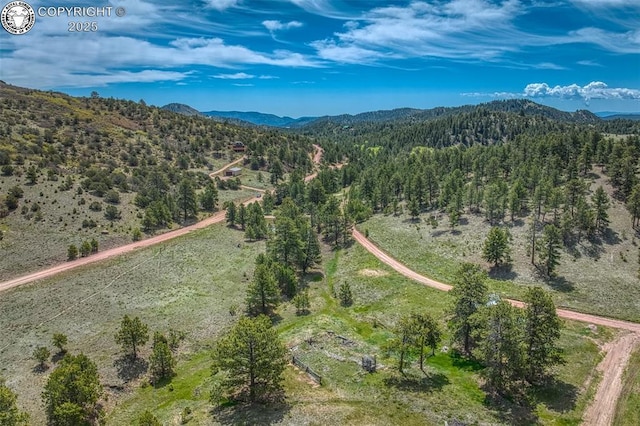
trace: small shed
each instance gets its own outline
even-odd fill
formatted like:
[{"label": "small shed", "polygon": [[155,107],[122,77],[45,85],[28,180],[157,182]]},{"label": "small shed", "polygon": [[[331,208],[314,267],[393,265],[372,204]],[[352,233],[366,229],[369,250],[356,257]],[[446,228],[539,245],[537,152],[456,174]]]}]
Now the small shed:
[{"label": "small shed", "polygon": [[225,170],[225,176],[238,176],[241,174],[242,168],[238,167],[232,167],[232,168]]}]

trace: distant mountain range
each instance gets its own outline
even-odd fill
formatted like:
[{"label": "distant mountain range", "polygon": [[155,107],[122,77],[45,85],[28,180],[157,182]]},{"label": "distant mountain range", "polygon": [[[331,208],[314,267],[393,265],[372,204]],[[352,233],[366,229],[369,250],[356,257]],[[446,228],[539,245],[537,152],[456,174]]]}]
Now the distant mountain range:
[{"label": "distant mountain range", "polygon": [[181,114],[206,116],[221,120],[227,120],[231,122],[283,128],[295,128],[321,126],[327,124],[349,126],[365,122],[378,123],[395,121],[404,123],[419,122],[477,110],[479,108],[491,111],[515,113],[528,116],[535,115],[550,119],[574,123],[597,123],[603,120],[623,119],[640,120],[640,113],[630,113],[602,112],[595,114],[587,110],[578,110],[574,112],[565,112],[524,99],[495,101],[478,105],[468,105],[457,107],[441,107],[429,109],[402,108],[367,112],[354,115],[347,114],[332,116],[292,118],[257,112],[223,111],[213,111],[201,112],[187,105],[176,103],[167,104],[162,108]]},{"label": "distant mountain range", "polygon": [[594,113],[599,117],[605,120],[623,119],[640,121],[640,112],[616,112],[605,111],[601,112]]}]

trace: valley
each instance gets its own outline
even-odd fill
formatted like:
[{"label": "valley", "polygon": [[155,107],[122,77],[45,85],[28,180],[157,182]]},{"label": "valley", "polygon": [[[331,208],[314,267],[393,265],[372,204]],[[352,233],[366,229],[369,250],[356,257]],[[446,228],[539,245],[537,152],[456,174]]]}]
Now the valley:
[{"label": "valley", "polygon": [[[164,424],[312,424],[322,417],[324,424],[440,424],[457,421],[466,424],[610,424],[631,416],[637,379],[635,356],[620,357],[637,347],[640,318],[636,221],[640,216],[637,165],[640,149],[637,123],[630,121],[605,122],[585,113],[568,114],[520,101],[428,111],[376,112],[356,118],[322,120],[284,131],[182,115],[137,103],[96,98],[78,98],[3,85],[0,147],[3,171],[0,183],[3,204],[0,287],[0,373],[34,424],[44,424],[52,415],[41,402],[42,389],[65,355],[60,351],[36,366],[34,349],[49,345],[54,332],[68,337],[67,353],[83,353],[95,362],[102,390],[95,406],[81,407],[109,424],[135,424],[146,410]],[[289,362],[284,368],[279,396],[258,403],[247,400],[246,388],[226,391],[218,401],[212,391],[228,382],[212,371],[211,355],[219,341],[245,317],[252,317],[266,313],[287,353],[321,377],[320,383]],[[525,332],[513,325],[513,335],[503,335],[504,358],[492,361],[483,349],[494,321],[526,322],[534,286],[542,291],[561,320],[549,351],[557,351],[564,361],[549,363],[539,381],[529,376],[519,357],[527,357]],[[138,358],[126,356],[114,339],[123,316],[139,317],[151,330],[182,337],[171,352],[176,373],[158,382],[150,369],[156,345],[142,345]],[[430,316],[438,337],[421,368],[416,340],[399,340],[405,323],[419,313]],[[472,352],[466,352],[454,324],[463,286],[477,286]],[[508,233],[500,257],[487,255],[488,236],[493,228]],[[99,248],[70,258],[70,247],[95,239]],[[376,359],[376,372],[363,370],[364,356]],[[256,285],[271,295],[256,304]],[[226,176],[233,166],[241,168],[238,176]],[[244,141],[242,153],[232,149],[238,140]],[[504,300],[523,310],[504,308]],[[497,374],[494,362],[504,363]]]}]

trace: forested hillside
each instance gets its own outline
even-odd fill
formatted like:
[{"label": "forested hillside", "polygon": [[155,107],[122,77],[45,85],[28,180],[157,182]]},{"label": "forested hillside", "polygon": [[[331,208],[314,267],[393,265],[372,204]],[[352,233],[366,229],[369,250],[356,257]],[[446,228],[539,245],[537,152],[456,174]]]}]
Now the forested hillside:
[{"label": "forested hillside", "polygon": [[[150,232],[194,220],[214,210],[225,201],[249,195],[239,187],[244,179],[255,185],[260,180],[276,183],[292,170],[308,171],[311,167],[311,141],[305,137],[284,134],[274,130],[243,127],[214,121],[205,117],[183,115],[146,105],[144,101],[136,102],[102,98],[95,92],[90,97],[76,98],[58,93],[38,91],[0,84],[0,242],[7,253],[5,273],[11,273],[11,268],[39,265],[92,253],[81,250],[82,246],[111,246],[143,237],[143,232]],[[243,175],[228,181],[218,180],[216,186],[208,174],[237,159],[246,168]],[[26,250],[27,244],[42,244],[43,255]],[[242,142],[239,149],[232,149],[235,142]],[[217,190],[234,189],[233,194]],[[74,254],[71,245],[75,245],[78,253]]]},{"label": "forested hillside", "polygon": [[[345,161],[349,164],[339,170],[327,170],[342,187],[348,188],[345,209],[350,218],[363,226],[384,249],[422,271],[447,280],[448,270],[461,261],[483,262],[497,280],[495,290],[512,297],[520,297],[520,291],[504,282],[541,283],[559,291],[557,301],[575,308],[632,319],[640,318],[640,306],[633,302],[619,304],[620,292],[640,294],[636,281],[639,268],[636,235],[640,212],[640,181],[638,174],[640,135],[635,122],[621,120],[598,124],[569,122],[520,112],[498,112],[479,107],[473,111],[415,123],[398,122],[361,124],[348,129],[336,128],[335,142],[325,141],[325,158],[330,162]],[[594,268],[600,258],[607,263]],[[409,254],[405,247],[419,247]]]}]

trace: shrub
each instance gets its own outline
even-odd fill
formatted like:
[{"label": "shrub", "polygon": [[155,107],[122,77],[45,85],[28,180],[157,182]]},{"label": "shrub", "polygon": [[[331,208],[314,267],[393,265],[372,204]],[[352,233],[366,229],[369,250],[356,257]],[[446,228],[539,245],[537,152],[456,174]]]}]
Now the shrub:
[{"label": "shrub", "polygon": [[101,211],[102,209],[102,203],[98,201],[94,201],[89,205],[89,209],[93,211]]}]

